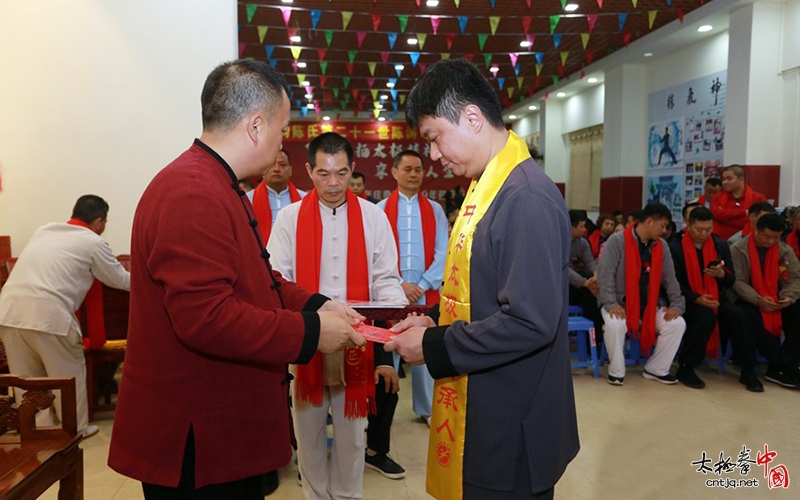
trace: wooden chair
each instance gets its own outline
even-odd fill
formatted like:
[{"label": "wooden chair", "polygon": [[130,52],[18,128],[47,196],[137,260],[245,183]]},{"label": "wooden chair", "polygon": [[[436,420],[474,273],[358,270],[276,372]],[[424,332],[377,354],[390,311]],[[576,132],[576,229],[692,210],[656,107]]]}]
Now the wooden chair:
[{"label": "wooden chair", "polygon": [[[77,430],[75,378],[23,378],[11,375],[0,375],[0,388],[16,387],[26,391],[20,404],[15,407],[12,396],[0,396],[0,500],[34,499],[40,496],[56,481],[60,482],[58,500],[83,500],[83,452],[79,445],[81,437]],[[60,428],[36,429],[35,416],[38,410],[50,408],[54,399],[51,390],[59,390],[61,394],[62,420]],[[17,434],[6,434],[16,430]]]}]

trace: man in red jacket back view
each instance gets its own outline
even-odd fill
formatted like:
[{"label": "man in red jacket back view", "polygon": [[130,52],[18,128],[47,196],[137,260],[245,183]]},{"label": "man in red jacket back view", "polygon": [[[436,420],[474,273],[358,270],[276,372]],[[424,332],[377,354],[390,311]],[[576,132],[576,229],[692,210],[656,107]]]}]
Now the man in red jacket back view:
[{"label": "man in red jacket back view", "polygon": [[253,209],[236,180],[261,175],[275,159],[289,121],[290,108],[283,77],[262,61],[242,60],[221,64],[208,76],[201,95],[203,132],[190,148],[155,176],[145,191],[134,215],[131,245],[131,295],[127,350],[109,454],[109,467],[142,482],[145,499],[252,500],[263,498],[260,474],[284,466],[291,459],[287,363],[308,363],[317,350],[327,353],[366,342],[351,326],[364,318],[345,305],[306,291],[272,270]]},{"label": "man in red jacket back view", "polygon": [[710,208],[714,217],[714,233],[726,240],[744,228],[749,223],[748,210],[753,203],[766,201],[764,195],[755,191],[745,183],[745,171],[740,165],[730,165],[723,170],[722,179],[723,191],[712,198]]}]

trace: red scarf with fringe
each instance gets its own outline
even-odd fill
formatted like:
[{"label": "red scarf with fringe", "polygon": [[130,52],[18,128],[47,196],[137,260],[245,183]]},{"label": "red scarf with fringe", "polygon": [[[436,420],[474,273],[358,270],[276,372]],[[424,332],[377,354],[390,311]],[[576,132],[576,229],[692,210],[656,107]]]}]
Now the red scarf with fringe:
[{"label": "red scarf with fringe", "polygon": [[[778,294],[779,243],[775,243],[767,250],[763,270],[761,265],[757,248],[754,238],[750,235],[748,243],[748,248],[750,263],[750,275],[752,287],[761,296],[766,297],[770,297],[777,303],[779,299]],[[782,329],[782,319],[780,310],[770,312],[761,310],[761,314],[764,322],[765,329],[774,336],[779,336]]]},{"label": "red scarf with fringe", "polygon": [[[82,338],[83,344],[85,348],[94,349],[101,349],[106,343],[106,336],[103,305],[102,283],[95,278],[84,300],[87,327],[89,336]],[[83,227],[91,231],[91,227],[82,220],[75,218],[70,218],[66,224]],[[76,315],[80,320],[80,309],[76,311]]]},{"label": "red scarf with fringe", "polygon": [[[319,292],[323,227],[320,213],[318,192],[314,189],[303,198],[298,215],[296,234],[296,283],[309,292]],[[375,413],[375,393],[373,349],[370,341],[363,346],[345,349],[345,418],[366,418],[368,412]],[[348,231],[347,254],[347,301],[370,301],[370,282],[362,213],[358,199],[351,191],[347,189],[347,217]],[[323,354],[317,351],[308,365],[297,365],[297,394],[300,399],[317,406],[321,405],[323,400]]]},{"label": "red scarf with fringe", "polygon": [[[421,217],[421,224],[423,236],[424,256],[424,261],[426,269],[432,264],[434,257],[436,233],[436,222],[434,212],[429,200],[419,192],[417,194]],[[400,268],[400,251],[398,230],[397,226],[398,216],[399,192],[396,188],[388,197],[384,210],[391,225],[398,251],[398,272]],[[425,294],[425,304],[431,306],[439,303],[440,295],[438,290],[427,290]]]},{"label": "red scarf with fringe", "polygon": [[625,281],[626,285],[626,317],[628,329],[634,339],[640,340],[640,351],[649,355],[650,351],[656,340],[656,314],[658,306],[658,300],[661,283],[663,261],[663,242],[659,239],[650,247],[651,255],[647,302],[644,312],[645,317],[641,318],[639,285],[642,269],[642,265],[638,242],[633,233],[635,225],[631,225],[624,232],[625,243],[626,273]]},{"label": "red scarf with fringe", "polygon": [[[269,195],[266,184],[263,180],[255,189],[253,197],[253,206],[263,244],[267,245],[270,236],[272,224],[272,212],[269,200]],[[289,182],[288,185],[290,200],[293,203],[301,200],[301,196],[293,183]]]},{"label": "red scarf with fringe", "polygon": [[[688,231],[682,237],[682,246],[688,280],[692,291],[701,295],[710,295],[714,301],[719,301],[719,289],[717,279],[702,272],[708,263],[717,259],[718,255],[712,236],[708,237],[701,248],[703,259],[703,267],[698,260],[696,247]],[[717,321],[706,348],[706,357],[712,359],[719,357],[719,327]],[[717,307],[713,310],[717,315]]]},{"label": "red scarf with fringe", "polygon": [[798,236],[799,230],[793,229],[787,237],[786,244],[793,249],[796,256],[800,261],[800,242]]}]

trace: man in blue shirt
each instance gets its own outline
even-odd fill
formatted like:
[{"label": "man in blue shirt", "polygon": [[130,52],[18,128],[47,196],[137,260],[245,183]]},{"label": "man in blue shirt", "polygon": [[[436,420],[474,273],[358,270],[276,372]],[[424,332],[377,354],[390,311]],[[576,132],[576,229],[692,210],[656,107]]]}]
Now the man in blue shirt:
[{"label": "man in blue shirt", "polygon": [[292,170],[289,154],[285,150],[280,150],[273,165],[263,174],[261,183],[253,190],[246,194],[253,204],[256,217],[258,221],[262,243],[266,246],[273,225],[280,210],[293,203],[299,201],[306,195],[306,191],[298,190],[290,181]]}]

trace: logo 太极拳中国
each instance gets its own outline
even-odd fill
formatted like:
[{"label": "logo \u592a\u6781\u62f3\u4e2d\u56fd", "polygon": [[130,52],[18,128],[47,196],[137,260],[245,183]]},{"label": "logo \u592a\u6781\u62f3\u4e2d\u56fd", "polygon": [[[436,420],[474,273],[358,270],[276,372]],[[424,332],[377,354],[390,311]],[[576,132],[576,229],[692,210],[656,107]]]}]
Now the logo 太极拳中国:
[{"label": "logo \u592a\u6781\u62f3\u4e2d\u56fd", "polygon": [[764,466],[763,479],[766,479],[769,489],[788,488],[790,483],[788,470],[784,464],[771,465],[776,459],[778,452],[770,449],[765,443],[763,451],[758,450],[754,461],[751,457],[751,450],[744,444],[735,460],[721,451],[716,461],[703,451],[700,459],[690,462],[696,471],[704,474],[718,477],[706,479],[705,483],[707,487],[737,488],[742,487],[750,488],[759,486],[759,479],[746,477],[759,466]]}]

